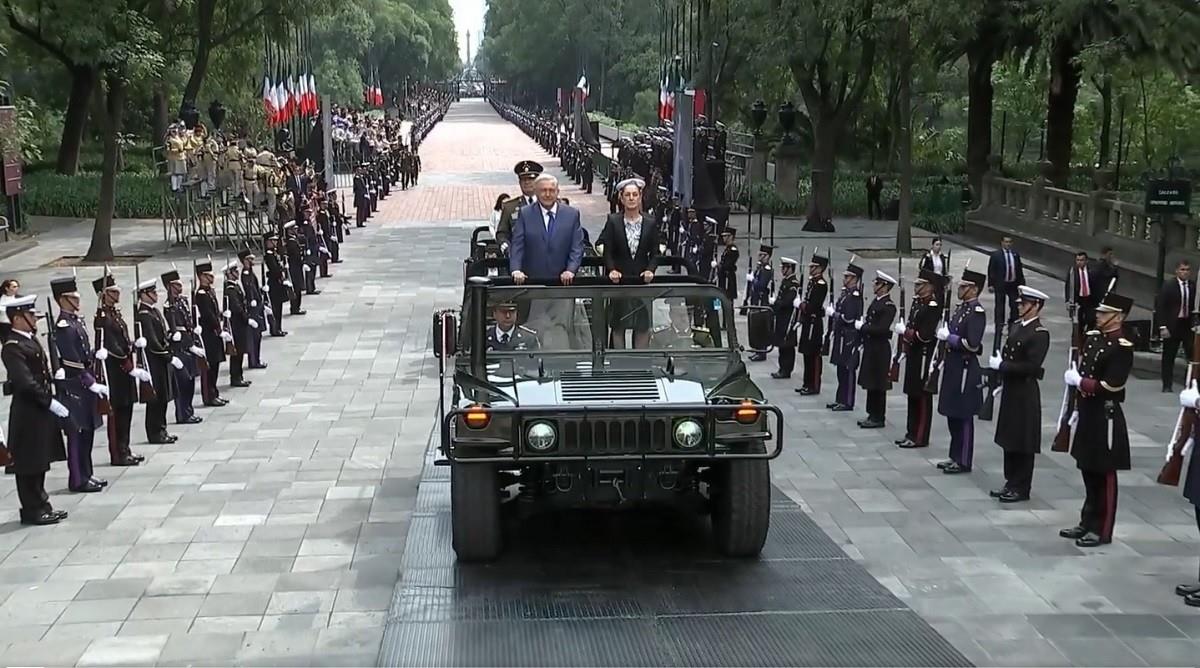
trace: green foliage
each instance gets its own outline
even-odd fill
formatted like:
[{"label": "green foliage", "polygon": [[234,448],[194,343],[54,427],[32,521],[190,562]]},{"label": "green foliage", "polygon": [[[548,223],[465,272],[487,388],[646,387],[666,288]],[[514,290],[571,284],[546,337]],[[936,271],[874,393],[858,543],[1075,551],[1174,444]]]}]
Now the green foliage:
[{"label": "green foliage", "polygon": [[[22,201],[23,212],[28,215],[80,218],[89,218],[95,215],[100,188],[100,174],[93,172],[81,173],[75,176],[63,176],[46,170],[26,175],[23,182],[25,191]],[[162,179],[156,175],[124,173],[117,176],[115,216],[119,218],[157,218],[161,216],[161,196],[163,189]]]}]

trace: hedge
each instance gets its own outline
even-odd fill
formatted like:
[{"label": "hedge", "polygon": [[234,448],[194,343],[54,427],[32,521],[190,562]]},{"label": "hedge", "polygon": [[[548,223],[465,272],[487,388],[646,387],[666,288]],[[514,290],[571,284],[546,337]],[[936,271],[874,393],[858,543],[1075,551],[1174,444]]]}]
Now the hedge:
[{"label": "hedge", "polygon": [[[25,175],[23,180],[24,192],[22,199],[22,211],[28,215],[80,218],[95,217],[100,188],[100,173],[81,173],[75,176],[67,176],[43,171]],[[117,175],[116,192],[116,218],[157,218],[161,216],[161,197],[163,186],[162,178],[154,175],[124,173]]]}]

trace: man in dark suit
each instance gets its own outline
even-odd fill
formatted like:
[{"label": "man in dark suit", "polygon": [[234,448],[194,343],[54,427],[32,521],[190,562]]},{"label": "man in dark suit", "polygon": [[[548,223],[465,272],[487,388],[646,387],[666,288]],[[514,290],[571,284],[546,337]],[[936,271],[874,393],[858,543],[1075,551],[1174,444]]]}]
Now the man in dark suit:
[{"label": "man in dark suit", "polygon": [[1181,260],[1177,265],[1174,277],[1165,281],[1156,300],[1156,321],[1162,341],[1161,364],[1162,392],[1172,392],[1174,361],[1181,349],[1186,360],[1191,358],[1191,317],[1194,310],[1196,285],[1191,276],[1192,267],[1187,260]]},{"label": "man in dark suit", "polygon": [[1106,292],[1114,290],[1116,286],[1113,279],[1119,279],[1119,270],[1115,258],[1114,249],[1110,246],[1104,246],[1101,251],[1100,257],[1097,262],[1095,268],[1095,272]]},{"label": "man in dark suit", "polygon": [[[579,211],[558,201],[558,180],[550,174],[541,174],[535,181],[536,203],[520,208],[512,224],[509,267],[515,283],[522,284],[529,278],[542,281],[560,280],[565,286],[572,283],[583,259],[583,233]],[[559,299],[531,303],[527,322],[539,334],[546,348],[560,348],[570,344],[565,340],[569,330],[573,303]]]},{"label": "man in dark suit", "polygon": [[881,195],[884,185],[883,179],[876,174],[872,174],[866,181],[866,189],[868,205],[868,217],[871,219],[880,219],[884,218],[881,203]]},{"label": "man in dark suit", "polygon": [[1094,328],[1095,318],[1095,310],[1106,292],[1106,282],[1084,251],[1078,251],[1075,256],[1074,263],[1064,283],[1064,298],[1067,303],[1076,305],[1078,326],[1082,334]]},{"label": "man in dark suit", "polygon": [[[1025,284],[1022,258],[1013,248],[1013,238],[1009,235],[1004,235],[1001,240],[1001,248],[991,253],[988,266],[988,290],[994,294],[994,322],[997,328],[1003,323],[1010,323],[1018,317],[1017,298],[1018,300],[1018,286]],[[1004,317],[1006,303],[1008,307],[1008,318]]]}]

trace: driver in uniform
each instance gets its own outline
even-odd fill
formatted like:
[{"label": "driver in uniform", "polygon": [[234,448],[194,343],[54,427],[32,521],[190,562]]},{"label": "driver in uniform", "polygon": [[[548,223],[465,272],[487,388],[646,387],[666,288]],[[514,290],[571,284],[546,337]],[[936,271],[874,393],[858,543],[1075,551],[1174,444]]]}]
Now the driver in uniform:
[{"label": "driver in uniform", "polygon": [[508,301],[495,304],[493,308],[493,316],[495,323],[488,331],[487,344],[487,350],[510,351],[539,350],[541,344],[535,331],[517,324],[518,312],[515,302]]},{"label": "driver in uniform", "polygon": [[689,309],[682,298],[668,299],[669,317],[669,324],[655,329],[651,335],[649,348],[662,349],[707,348],[714,348],[713,340],[707,328],[691,325],[692,320]]}]

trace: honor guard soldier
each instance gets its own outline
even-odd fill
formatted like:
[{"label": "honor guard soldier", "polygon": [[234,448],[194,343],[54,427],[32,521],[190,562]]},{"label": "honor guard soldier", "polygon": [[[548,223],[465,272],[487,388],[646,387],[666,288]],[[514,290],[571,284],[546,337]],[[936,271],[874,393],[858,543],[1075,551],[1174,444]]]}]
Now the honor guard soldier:
[{"label": "honor guard soldier", "polygon": [[826,313],[833,318],[832,340],[830,358],[837,371],[837,388],[834,402],[826,405],[831,411],[853,411],[856,395],[855,373],[859,365],[859,332],[854,326],[863,313],[863,298],[860,285],[864,269],[851,262],[843,273],[843,288],[836,306],[826,306]]},{"label": "honor guard soldier", "polygon": [[590,146],[583,151],[581,162],[582,182],[583,187],[588,195],[593,193],[594,166]]},{"label": "honor guard soldier", "polygon": [[258,152],[252,144],[247,143],[242,152],[242,186],[244,201],[249,209],[253,209],[259,206],[259,200],[257,160]]},{"label": "honor guard soldier", "polygon": [[1048,298],[1045,293],[1023,285],[1018,287],[1018,319],[1012,323],[1002,351],[989,357],[989,367],[1000,375],[1000,404],[995,433],[995,441],[1004,451],[1004,488],[989,493],[1003,504],[1029,500],[1036,454],[1041,452],[1041,420],[1040,381],[1044,374],[1043,364],[1049,348],[1050,335],[1038,317]]},{"label": "honor guard soldier", "polygon": [[410,185],[415,187],[418,183],[419,176],[421,169],[421,160],[418,149],[414,147],[412,154],[410,181]]},{"label": "honor guard soldier", "polygon": [[[1191,455],[1184,481],[1183,496],[1192,504],[1198,530],[1200,528],[1200,457],[1194,454],[1196,441],[1200,439],[1200,421],[1194,421],[1192,431],[1184,447],[1183,456]],[[1185,410],[1200,411],[1200,393],[1194,380],[1178,395],[1180,406]],[[1196,583],[1179,584],[1175,589],[1176,595],[1183,597],[1184,603],[1192,607],[1200,607],[1200,584]]]},{"label": "honor guard soldier", "polygon": [[289,300],[288,286],[289,282],[284,261],[278,252],[278,235],[274,232],[268,232],[264,237],[264,259],[266,271],[267,293],[269,297],[272,316],[270,320],[271,329],[270,336],[275,337],[287,336],[287,332],[282,329],[283,303]]},{"label": "honor guard soldier", "polygon": [[915,299],[905,323],[897,323],[896,330],[900,336],[904,353],[904,376],[902,389],[907,398],[906,435],[895,443],[902,448],[917,448],[928,447],[930,436],[933,411],[933,394],[927,386],[929,373],[937,343],[936,334],[945,307],[938,300],[943,294],[943,275],[930,270],[921,270],[914,284]]},{"label": "honor guard soldier", "polygon": [[70,417],[70,409],[53,396],[46,354],[37,338],[36,294],[5,301],[5,314],[13,326],[0,350],[0,358],[6,371],[3,394],[12,397],[9,415],[7,447],[11,456],[8,471],[15,474],[17,495],[20,503],[20,520],[22,524],[43,525],[56,524],[67,517],[67,512],[53,509],[45,489],[45,475],[52,462],[66,459],[59,422]]},{"label": "honor guard soldier", "polygon": [[148,441],[153,444],[171,444],[179,439],[166,431],[166,408],[173,398],[171,376],[172,372],[183,369],[183,362],[173,352],[170,345],[168,324],[157,306],[157,279],[151,278],[136,286],[138,303],[135,312],[135,321],[139,324],[140,336],[137,342],[144,351],[147,367],[144,371],[149,373],[153,390],[151,396],[142,398],[146,405],[145,416],[145,427]]},{"label": "honor guard soldier", "polygon": [[193,406],[196,379],[199,374],[198,359],[206,357],[199,338],[200,329],[195,321],[193,310],[184,293],[184,285],[177,270],[171,270],[160,277],[167,294],[167,299],[162,312],[168,326],[170,346],[173,356],[180,361],[179,365],[172,364],[171,374],[174,381],[173,388],[176,424],[194,424],[202,422],[202,418],[196,416]]},{"label": "honor guard soldier", "polygon": [[517,215],[518,209],[531,204],[536,201],[534,190],[534,181],[543,171],[542,165],[532,160],[524,160],[514,165],[514,172],[518,177],[521,195],[508,200],[501,205],[501,211],[496,230],[495,237],[500,246],[501,252],[506,254],[511,236],[512,222]]},{"label": "honor guard soldier", "polygon": [[290,315],[303,315],[307,312],[302,309],[302,297],[306,285],[303,241],[295,221],[289,221],[283,225],[284,236],[284,245],[289,286],[289,293],[291,298],[290,309]]},{"label": "honor guard soldier", "polygon": [[713,266],[716,270],[716,286],[724,292],[732,303],[736,302],[738,292],[737,283],[738,275],[737,268],[739,253],[736,244],[736,231],[730,227],[726,227],[720,234],[720,238],[723,245],[723,249],[719,259],[713,261]]},{"label": "honor guard soldier", "polygon": [[215,280],[211,260],[195,264],[195,270],[199,284],[194,298],[201,330],[200,336],[206,353],[207,372],[201,376],[201,388],[203,405],[213,407],[225,406],[228,402],[220,394],[217,384],[219,376],[220,366],[225,360],[225,340],[227,332],[224,331],[222,313],[214,286]]},{"label": "honor guard soldier", "polygon": [[797,347],[803,362],[803,374],[801,387],[794,390],[804,396],[814,395],[820,393],[825,314],[824,305],[830,290],[824,275],[829,263],[829,259],[815,252],[810,258],[808,269],[809,280],[796,317]]},{"label": "honor guard soldier", "polygon": [[982,405],[982,377],[979,359],[986,327],[986,313],[977,296],[987,280],[983,274],[965,269],[958,285],[958,296],[960,303],[948,323],[939,327],[935,336],[942,344],[939,413],[946,417],[950,436],[949,460],[939,463],[938,467],[946,474],[970,473],[973,464],[974,420]]},{"label": "honor guard soldier", "polygon": [[535,331],[517,324],[518,312],[515,302],[508,301],[497,303],[493,308],[493,317],[496,324],[488,330],[487,350],[509,351],[540,350],[540,343]]},{"label": "honor guard soldier", "polygon": [[261,358],[262,334],[262,323],[267,322],[268,315],[266,309],[265,300],[258,277],[254,270],[256,256],[250,249],[244,249],[237,254],[241,265],[241,283],[247,304],[248,315],[256,325],[249,328],[247,344],[247,351],[248,365],[250,369],[264,369],[268,366]]},{"label": "honor guard soldier", "polygon": [[99,399],[108,399],[108,387],[98,381],[93,374],[95,359],[86,324],[79,314],[80,296],[74,276],[52,280],[51,290],[60,310],[52,330],[60,368],[54,370],[56,397],[71,413],[62,423],[66,438],[66,451],[69,476],[68,487],[73,492],[89,493],[101,491],[107,482],[94,478],[92,455],[95,431],[102,426]]},{"label": "honor guard soldier", "polygon": [[778,294],[770,300],[774,316],[774,340],[779,352],[779,369],[771,374],[772,378],[781,379],[790,378],[795,363],[796,345],[796,328],[800,315],[800,310],[803,306],[803,301],[800,297],[801,284],[796,275],[797,261],[791,258],[782,257],[780,262],[782,279],[780,283]]},{"label": "honor guard soldier", "polygon": [[874,298],[863,316],[855,322],[862,344],[862,356],[858,382],[867,394],[866,403],[867,417],[857,423],[860,428],[881,428],[885,425],[886,405],[886,394],[891,385],[889,378],[892,332],[897,309],[891,298],[890,293],[896,283],[896,279],[881,271],[877,271],[873,286]]},{"label": "honor guard soldier", "polygon": [[650,343],[650,349],[674,349],[713,348],[714,344],[711,334],[706,328],[692,326],[689,312],[690,308],[682,298],[668,298],[668,308],[669,324],[655,329],[651,334]]},{"label": "honor guard soldier", "polygon": [[1096,309],[1096,329],[1089,331],[1081,353],[1078,369],[1074,364],[1063,374],[1065,382],[1078,390],[1075,413],[1071,419],[1076,425],[1070,451],[1083,478],[1086,495],[1078,526],[1060,531],[1060,536],[1074,540],[1077,547],[1093,547],[1111,543],[1117,506],[1117,470],[1130,470],[1130,447],[1127,426],[1121,405],[1125,398],[1125,389],[1133,364],[1133,343],[1122,336],[1123,321],[1134,305],[1132,299],[1109,292]]},{"label": "honor guard soldier", "polygon": [[133,408],[136,401],[136,384],[142,376],[135,364],[134,357],[135,352],[126,321],[119,308],[120,290],[113,276],[106,271],[105,275],[92,282],[98,296],[99,306],[94,321],[94,325],[98,349],[95,355],[104,365],[109,393],[110,413],[107,419],[110,460],[112,466],[137,466],[145,457],[132,454],[130,447],[130,436]]},{"label": "honor guard soldier", "polygon": [[353,192],[355,211],[355,221],[356,227],[364,227],[366,221],[369,216],[369,210],[368,189],[364,165],[360,164],[356,166],[353,178]]},{"label": "honor guard soldier", "polygon": [[233,351],[230,360],[230,369],[231,387],[248,387],[252,382],[245,380],[243,373],[245,355],[248,347],[250,329],[258,326],[257,321],[251,317],[246,297],[240,281],[240,264],[236,261],[231,261],[226,266],[224,272],[224,307],[223,316],[227,324],[227,331],[232,337]]},{"label": "honor guard soldier", "polygon": [[[753,306],[765,306],[771,303],[774,290],[774,274],[771,262],[774,247],[767,244],[760,244],[755,270],[747,275],[747,302]],[[766,352],[760,352],[751,356],[750,361],[766,361]],[[747,312],[743,311],[743,316]]]}]

